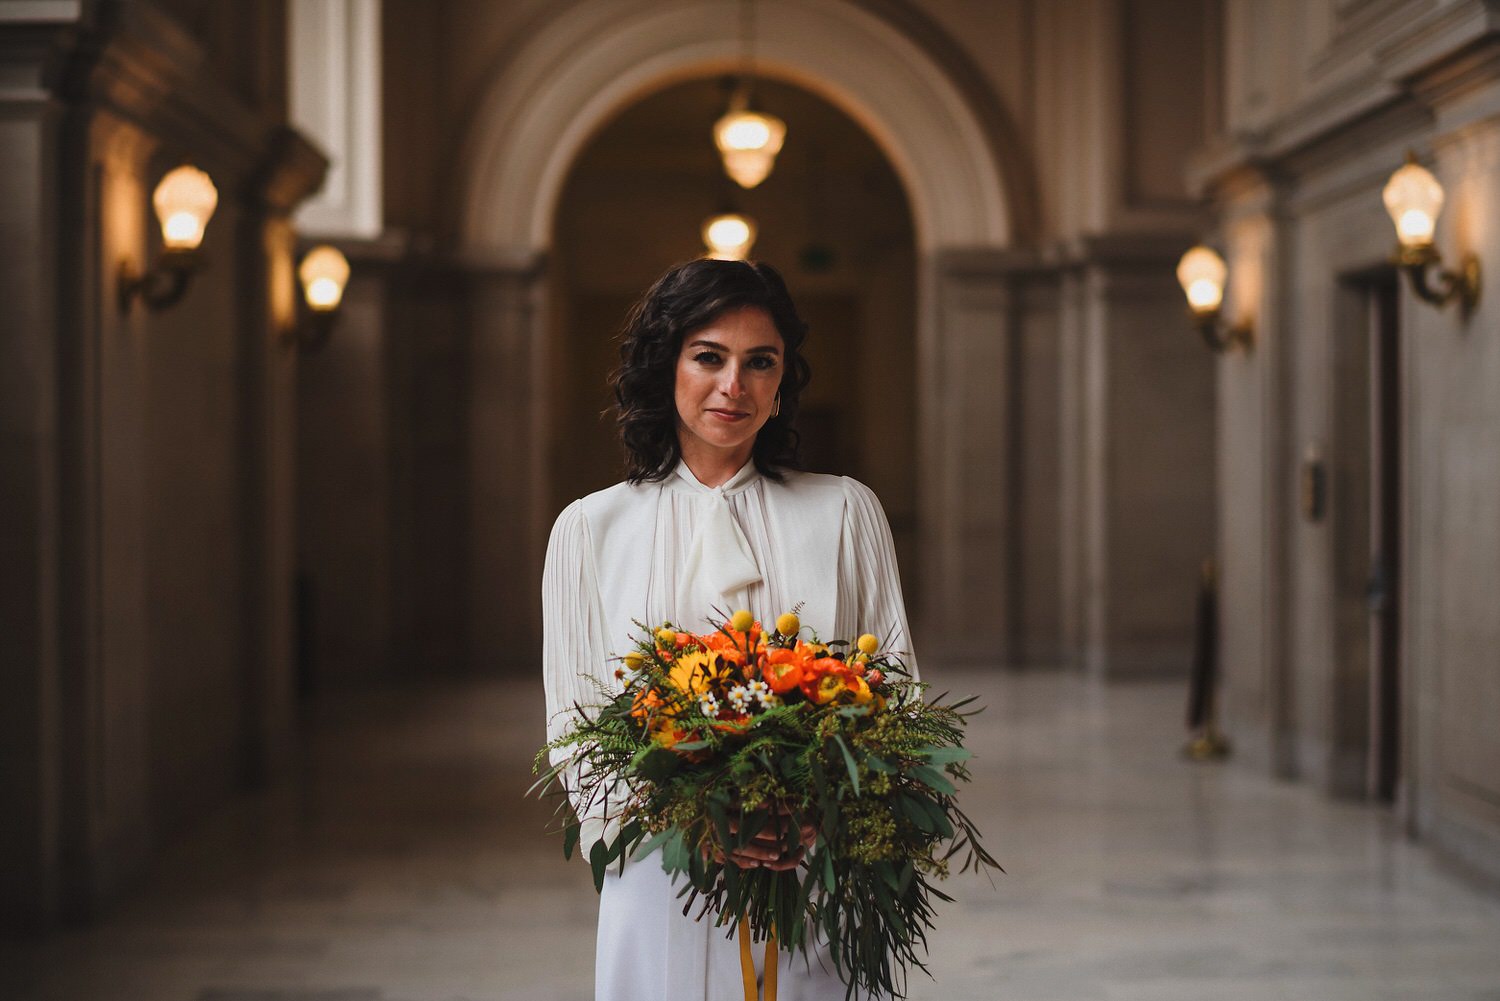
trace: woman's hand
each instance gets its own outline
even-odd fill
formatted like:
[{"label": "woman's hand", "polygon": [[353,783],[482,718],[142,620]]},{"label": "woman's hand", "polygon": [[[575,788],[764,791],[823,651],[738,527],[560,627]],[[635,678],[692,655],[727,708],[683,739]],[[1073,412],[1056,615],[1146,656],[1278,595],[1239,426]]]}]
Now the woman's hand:
[{"label": "woman's hand", "polygon": [[[817,832],[814,825],[804,820],[799,823],[799,843],[795,850],[789,853],[784,850],[783,834],[794,821],[791,811],[785,804],[780,804],[771,824],[761,829],[749,843],[727,853],[727,860],[744,869],[761,867],[777,871],[795,869],[816,841]],[[726,861],[726,853],[715,847],[714,852],[715,861],[722,863]],[[738,833],[738,818],[732,816],[728,824],[732,833]]]}]

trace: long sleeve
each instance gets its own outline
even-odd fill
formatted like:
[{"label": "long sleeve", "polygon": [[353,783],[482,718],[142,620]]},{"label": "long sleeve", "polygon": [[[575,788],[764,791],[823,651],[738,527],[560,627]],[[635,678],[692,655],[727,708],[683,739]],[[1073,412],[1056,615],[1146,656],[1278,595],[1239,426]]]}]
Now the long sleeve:
[{"label": "long sleeve", "polygon": [[845,495],[845,513],[840,553],[839,582],[841,604],[851,608],[848,617],[841,613],[854,629],[872,632],[883,639],[886,648],[899,653],[914,679],[919,675],[902,591],[892,535],[885,514],[874,492],[860,481],[842,476]]},{"label": "long sleeve", "polygon": [[[608,677],[606,633],[588,527],[581,501],[575,501],[558,516],[549,539],[542,580],[543,627],[542,659],[547,718],[546,734],[549,742],[564,732],[572,720],[574,705],[596,705],[602,696],[591,678],[604,682]],[[604,835],[613,836],[616,824],[602,816],[601,804],[583,803],[577,794],[577,766],[570,766],[565,776],[575,811],[582,821],[581,847],[585,858],[593,842]],[[550,753],[554,765],[570,758],[570,750],[556,749]]]}]

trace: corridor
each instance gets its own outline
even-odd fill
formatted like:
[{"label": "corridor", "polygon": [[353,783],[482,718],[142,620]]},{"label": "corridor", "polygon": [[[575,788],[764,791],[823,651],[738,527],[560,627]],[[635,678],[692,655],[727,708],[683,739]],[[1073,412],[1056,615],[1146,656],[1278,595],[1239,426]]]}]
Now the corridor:
[{"label": "corridor", "polygon": [[[1264,779],[1245,764],[1205,765],[1181,761],[1180,687],[1151,681],[1101,687],[1066,674],[988,674],[939,676],[940,689],[980,693],[988,709],[976,719],[971,744],[979,755],[966,803],[1008,874],[986,880],[956,875],[944,888],[960,899],[942,909],[930,961],[938,980],[912,979],[912,998],[1100,1001],[1343,1001],[1475,1001],[1500,999],[1500,898],[1484,897],[1401,836],[1384,808],[1328,801],[1312,787]],[[296,782],[236,802],[161,855],[140,893],[102,924],[36,944],[0,945],[0,996],[11,1001],[458,1001],[583,999],[591,995],[594,893],[584,864],[562,860],[558,840],[543,834],[547,807],[521,797],[541,730],[540,688],[536,684],[487,682],[340,694],[309,712],[305,761]]]}]

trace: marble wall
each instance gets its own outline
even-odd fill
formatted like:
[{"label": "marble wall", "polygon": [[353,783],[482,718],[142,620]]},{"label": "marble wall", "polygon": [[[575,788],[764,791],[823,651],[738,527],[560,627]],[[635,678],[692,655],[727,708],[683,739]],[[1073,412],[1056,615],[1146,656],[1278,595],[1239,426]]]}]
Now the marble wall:
[{"label": "marble wall", "polygon": [[[1473,315],[1420,302],[1388,260],[1395,241],[1380,190],[1409,147],[1433,168],[1448,193],[1436,240],[1450,266],[1464,253],[1494,258],[1500,111],[1493,14],[1485,3],[1413,2],[1280,4],[1269,18],[1261,4],[1231,3],[1227,9],[1226,138],[1202,150],[1196,170],[1218,197],[1232,286],[1231,312],[1254,320],[1258,341],[1251,355],[1225,358],[1219,370],[1219,497],[1227,706],[1241,747],[1264,768],[1314,783],[1332,795],[1389,798],[1408,828],[1474,870],[1500,876],[1500,746],[1494,739],[1496,656],[1500,625],[1492,597],[1500,583],[1500,414],[1494,390],[1500,359],[1494,299],[1482,299]],[[1329,507],[1316,518],[1300,502],[1308,461],[1321,460],[1328,475]],[[1395,543],[1371,538],[1382,502],[1392,507]],[[1398,463],[1392,486],[1383,495],[1375,472],[1384,460]],[[1393,619],[1400,637],[1383,655],[1378,631]],[[1383,351],[1393,364],[1386,388],[1371,376]],[[1270,33],[1296,43],[1268,50],[1258,43]],[[1383,580],[1390,601],[1372,605],[1370,594]]]},{"label": "marble wall", "polygon": [[[286,756],[291,734],[293,634],[290,481],[293,359],[279,335],[290,320],[292,247],[285,217],[320,179],[325,161],[283,124],[282,26],[277,5],[219,9],[185,25],[152,3],[11,6],[0,10],[4,65],[6,289],[21,313],[7,321],[8,380],[3,481],[18,518],[5,518],[6,592],[25,599],[5,605],[0,700],[16,718],[5,732],[0,848],[7,858],[0,912],[8,929],[27,930],[95,913],[132,885],[153,850],[236,788],[267,774]],[[186,158],[210,173],[219,188],[219,208],[204,237],[205,264],[177,306],[159,312],[118,297],[125,267],[141,272],[160,254],[149,198],[158,178]]]}]

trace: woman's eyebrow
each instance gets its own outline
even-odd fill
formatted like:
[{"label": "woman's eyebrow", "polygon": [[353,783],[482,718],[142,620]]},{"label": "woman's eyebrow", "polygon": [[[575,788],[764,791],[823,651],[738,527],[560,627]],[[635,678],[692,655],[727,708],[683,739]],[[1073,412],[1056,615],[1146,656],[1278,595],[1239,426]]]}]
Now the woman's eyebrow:
[{"label": "woman's eyebrow", "polygon": [[[728,348],[721,344],[704,339],[698,339],[689,343],[689,346],[701,345],[726,353],[730,353]],[[779,354],[779,349],[773,345],[764,345],[748,349],[748,353],[764,353]]]}]

